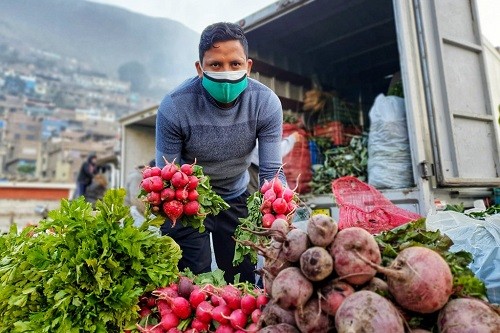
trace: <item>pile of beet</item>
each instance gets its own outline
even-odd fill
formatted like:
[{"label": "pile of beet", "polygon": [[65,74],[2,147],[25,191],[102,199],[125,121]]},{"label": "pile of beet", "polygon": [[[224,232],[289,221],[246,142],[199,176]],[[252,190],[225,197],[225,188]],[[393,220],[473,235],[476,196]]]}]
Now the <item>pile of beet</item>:
[{"label": "pile of beet", "polygon": [[[438,253],[424,246],[410,246],[399,252],[390,265],[383,267],[380,250],[375,237],[363,228],[354,227],[338,230],[337,222],[325,215],[314,215],[309,219],[306,230],[297,229],[284,220],[276,219],[268,234],[271,240],[257,244],[245,244],[255,248],[266,258],[261,272],[265,289],[271,299],[264,309],[259,324],[261,332],[323,332],[336,331],[340,333],[353,332],[428,332],[432,329],[441,332],[500,332],[500,317],[497,308],[481,299],[457,297],[453,289],[453,278],[449,265]],[[419,326],[410,325],[411,318],[417,315],[432,319],[433,323]]]}]

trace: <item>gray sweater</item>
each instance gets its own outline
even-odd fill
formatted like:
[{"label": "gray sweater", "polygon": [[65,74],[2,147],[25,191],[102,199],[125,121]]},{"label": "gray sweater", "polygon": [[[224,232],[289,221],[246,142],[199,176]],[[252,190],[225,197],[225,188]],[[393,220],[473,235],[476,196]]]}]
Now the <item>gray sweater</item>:
[{"label": "gray sweater", "polygon": [[[165,166],[164,157],[170,162],[176,157],[176,164],[192,163],[196,157],[197,164],[203,167],[204,174],[210,177],[213,190],[227,200],[239,196],[246,190],[249,179],[248,170],[252,153],[258,138],[259,146],[260,181],[270,180],[276,175],[282,164],[280,144],[282,136],[282,106],[276,94],[266,86],[253,79],[249,79],[248,87],[238,98],[234,106],[228,109],[221,109],[202,86],[200,78],[194,77],[186,81],[170,93],[165,96],[158,109],[156,124],[156,162],[159,167]],[[281,169],[279,177],[285,184],[285,178]]]}]

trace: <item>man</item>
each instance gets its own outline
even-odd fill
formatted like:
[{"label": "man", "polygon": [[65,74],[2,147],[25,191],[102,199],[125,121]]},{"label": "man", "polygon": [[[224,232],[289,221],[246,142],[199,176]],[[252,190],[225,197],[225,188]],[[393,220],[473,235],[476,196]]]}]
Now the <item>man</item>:
[{"label": "man", "polygon": [[[164,98],[158,110],[156,126],[156,161],[159,168],[165,165],[163,157],[170,161],[176,159],[177,163],[192,163],[196,159],[210,179],[213,190],[230,205],[229,209],[214,216],[207,216],[205,223],[207,232],[203,233],[178,223],[173,229],[169,220],[162,227],[162,233],[171,236],[181,247],[183,256],[179,264],[179,269],[189,268],[196,274],[210,271],[211,255],[209,233],[212,233],[213,244],[217,266],[224,271],[226,282],[232,283],[236,274],[240,273],[240,281],[255,282],[254,266],[247,257],[237,268],[232,265],[235,243],[232,237],[241,217],[248,216],[246,201],[249,195],[247,189],[249,178],[248,169],[257,138],[259,145],[260,182],[270,180],[279,172],[281,164],[280,144],[282,133],[282,107],[276,94],[262,84],[248,77],[251,70],[252,60],[248,58],[248,44],[241,28],[233,23],[217,23],[207,27],[202,33],[199,45],[199,60],[195,64],[198,76],[187,80]],[[285,183],[284,173],[280,171],[279,177]]]},{"label": "man", "polygon": [[86,161],[82,164],[77,178],[77,187],[74,196],[75,198],[85,194],[86,189],[91,183],[94,176],[98,171],[96,164],[97,158],[95,154],[91,153],[88,157]]}]

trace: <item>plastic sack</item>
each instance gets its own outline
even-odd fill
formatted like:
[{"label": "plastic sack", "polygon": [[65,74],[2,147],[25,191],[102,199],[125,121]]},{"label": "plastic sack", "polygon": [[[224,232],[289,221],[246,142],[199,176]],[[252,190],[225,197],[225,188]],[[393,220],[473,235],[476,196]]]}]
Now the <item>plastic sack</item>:
[{"label": "plastic sack", "polygon": [[500,303],[500,214],[489,216],[482,220],[473,219],[461,213],[450,211],[444,211],[429,215],[426,220],[426,229],[434,231],[438,230],[450,238],[454,244],[450,249],[451,252],[466,251],[472,254],[473,260],[469,267],[473,271],[475,275],[485,283],[488,298],[491,303]]},{"label": "plastic sack", "polygon": [[377,188],[404,188],[413,186],[413,176],[411,154],[406,121],[406,115],[404,99],[396,96],[386,96],[379,94],[376,98],[372,107],[369,112],[370,122],[370,130],[368,140],[368,154],[369,158],[367,167],[369,184]]},{"label": "plastic sack", "polygon": [[332,184],[332,189],[336,202],[339,207],[339,219],[338,224],[339,230],[349,227],[360,227],[366,230],[372,234],[376,234],[381,232],[386,231],[415,220],[422,218],[420,215],[406,210],[396,206],[373,187],[352,176],[345,176],[333,181]]}]

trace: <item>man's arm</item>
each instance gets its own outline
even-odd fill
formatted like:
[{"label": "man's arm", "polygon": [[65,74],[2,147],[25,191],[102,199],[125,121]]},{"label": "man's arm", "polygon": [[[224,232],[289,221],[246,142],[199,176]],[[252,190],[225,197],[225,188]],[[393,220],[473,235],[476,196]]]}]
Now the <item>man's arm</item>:
[{"label": "man's arm", "polygon": [[180,157],[182,145],[181,132],[175,117],[176,115],[174,106],[170,97],[168,95],[162,102],[158,109],[156,123],[156,151],[155,155],[157,167],[162,168],[166,165],[164,158],[169,162],[171,162],[175,159],[176,163],[180,163]]}]

